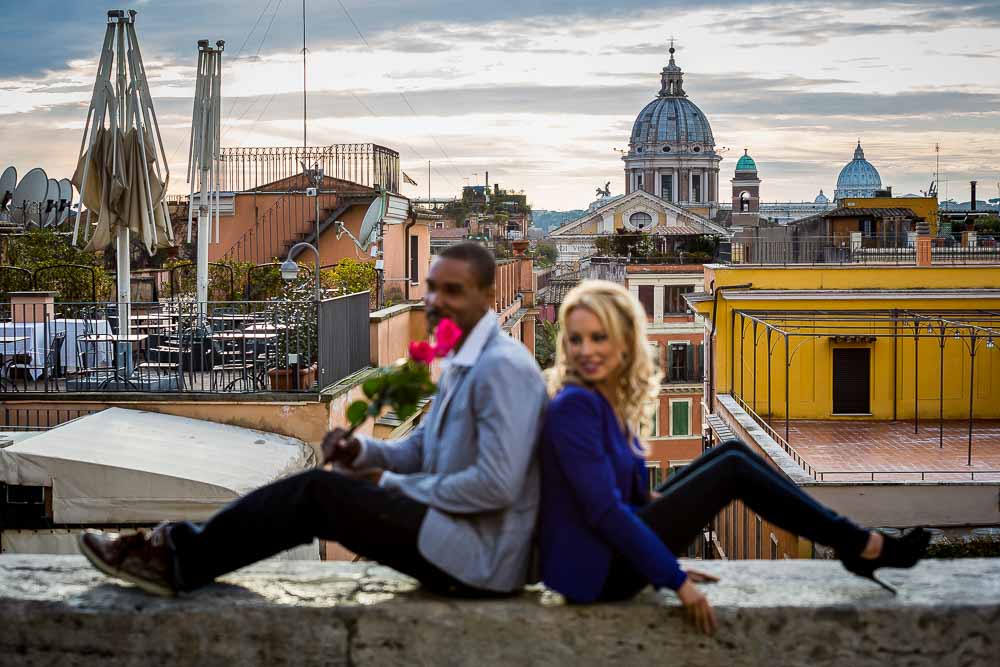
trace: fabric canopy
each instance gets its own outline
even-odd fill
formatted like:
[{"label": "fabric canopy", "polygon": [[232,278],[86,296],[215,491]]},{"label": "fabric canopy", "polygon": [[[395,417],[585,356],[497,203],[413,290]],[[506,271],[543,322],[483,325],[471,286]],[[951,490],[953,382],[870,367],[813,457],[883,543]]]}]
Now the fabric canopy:
[{"label": "fabric canopy", "polygon": [[[81,155],[72,180],[78,189],[82,187],[83,174],[88,158],[90,163],[85,191],[81,192],[81,200],[91,216],[96,216],[96,224],[85,250],[90,251],[102,250],[112,244],[119,226],[126,225],[150,255],[158,249],[174,246],[173,230],[164,206],[166,186],[157,176],[153,162],[155,154],[154,145],[147,139],[145,163],[143,159],[138,130],[132,128],[123,136],[121,132],[100,128],[97,132],[93,149]],[[152,221],[147,203],[147,182],[153,205],[153,217]],[[113,168],[117,163],[118,171],[116,176]],[[88,218],[88,224],[94,223],[93,218]]]},{"label": "fabric canopy", "polygon": [[116,408],[111,408],[68,423],[18,443],[0,449],[0,480],[10,485],[51,486],[53,517],[56,524],[153,524],[163,520],[203,520],[235,498],[272,481],[315,465],[313,449],[298,439],[285,436],[182,417]]}]

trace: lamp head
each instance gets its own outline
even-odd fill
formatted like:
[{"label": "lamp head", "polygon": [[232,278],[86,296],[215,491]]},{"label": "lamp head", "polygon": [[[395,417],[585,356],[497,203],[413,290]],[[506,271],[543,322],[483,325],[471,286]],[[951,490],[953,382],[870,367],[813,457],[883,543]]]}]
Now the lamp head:
[{"label": "lamp head", "polygon": [[294,281],[298,277],[299,271],[299,265],[293,260],[289,258],[284,261],[280,266],[280,272],[283,279],[288,282]]}]

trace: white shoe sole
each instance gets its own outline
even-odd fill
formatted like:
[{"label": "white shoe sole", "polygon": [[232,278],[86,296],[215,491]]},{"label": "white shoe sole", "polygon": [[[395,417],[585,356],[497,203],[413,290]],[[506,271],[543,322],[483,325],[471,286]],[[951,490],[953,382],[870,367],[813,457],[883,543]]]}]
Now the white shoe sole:
[{"label": "white shoe sole", "polygon": [[83,538],[86,533],[81,533],[76,540],[80,551],[94,567],[107,576],[123,580],[130,583],[148,593],[162,597],[176,597],[177,592],[172,589],[150,581],[135,577],[126,572],[112,569],[88,547]]}]

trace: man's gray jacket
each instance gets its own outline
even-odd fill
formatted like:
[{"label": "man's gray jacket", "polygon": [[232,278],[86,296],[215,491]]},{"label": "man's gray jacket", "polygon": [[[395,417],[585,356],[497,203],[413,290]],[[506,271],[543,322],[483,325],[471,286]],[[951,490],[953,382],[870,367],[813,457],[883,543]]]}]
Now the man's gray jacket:
[{"label": "man's gray jacket", "polygon": [[470,586],[496,591],[512,591],[526,584],[540,494],[537,445],[547,398],[544,382],[537,364],[525,347],[501,332],[491,311],[477,324],[444,373],[430,411],[412,434],[395,441],[381,441],[362,436],[362,452],[354,466],[385,468],[380,486],[399,491],[430,508],[422,525],[418,542],[419,553],[436,566]]}]

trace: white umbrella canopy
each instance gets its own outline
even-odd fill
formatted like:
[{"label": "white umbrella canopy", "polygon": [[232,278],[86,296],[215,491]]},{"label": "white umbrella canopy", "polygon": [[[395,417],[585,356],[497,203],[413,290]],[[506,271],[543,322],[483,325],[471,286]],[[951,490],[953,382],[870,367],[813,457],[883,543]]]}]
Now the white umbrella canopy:
[{"label": "white umbrella canopy", "polygon": [[[121,228],[126,227],[151,255],[161,248],[174,246],[173,230],[164,206],[166,185],[157,175],[153,159],[144,158],[144,154],[139,145],[139,131],[133,127],[123,138],[122,132],[99,128],[93,149],[81,156],[72,180],[79,189],[83,184],[83,172],[90,171],[82,201],[91,216],[96,217],[96,223],[85,249],[89,251],[103,250],[114,243]],[[156,156],[152,144],[147,136],[146,156]],[[146,199],[147,188],[154,204],[151,215]],[[113,173],[116,162],[124,167],[117,173]]]},{"label": "white umbrella canopy", "polygon": [[[130,240],[133,233],[151,255],[158,248],[173,245],[173,236],[165,200],[169,171],[146,77],[135,29],[135,11],[112,10],[107,13],[107,28],[73,182],[81,193],[81,202],[97,220],[89,216],[83,229],[88,251],[107,248],[114,240],[117,247],[117,274],[120,333],[128,334],[128,311],[130,304]],[[77,243],[82,215],[78,216],[73,233],[73,242]]]}]

